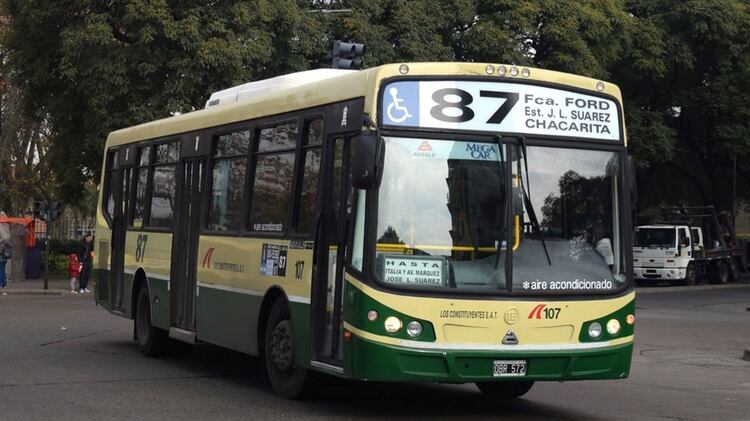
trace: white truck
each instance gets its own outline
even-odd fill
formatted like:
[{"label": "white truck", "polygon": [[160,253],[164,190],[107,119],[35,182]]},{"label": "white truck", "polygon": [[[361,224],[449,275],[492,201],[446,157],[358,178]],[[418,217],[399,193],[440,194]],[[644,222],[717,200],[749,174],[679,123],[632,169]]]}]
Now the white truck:
[{"label": "white truck", "polygon": [[638,281],[663,281],[682,282],[689,285],[695,284],[698,278],[698,269],[694,257],[704,248],[702,229],[684,225],[675,225],[657,224],[640,226],[635,228],[633,255],[634,278]]},{"label": "white truck", "polygon": [[693,285],[705,275],[711,283],[725,283],[738,278],[740,271],[748,271],[748,257],[750,246],[743,241],[736,239],[732,224],[722,216],[722,224],[713,207],[701,207],[662,208],[665,222],[635,227],[634,235],[633,260],[634,278],[640,283],[661,281],[678,282],[688,285]]},{"label": "white truck", "polygon": [[727,211],[717,215],[713,206],[682,207],[661,208],[664,222],[636,227],[633,245],[633,270],[636,281],[678,281],[692,286],[705,275],[710,283],[721,284],[736,280],[741,272],[749,272],[748,262],[750,258],[750,244],[746,241],[737,238],[731,216]]}]

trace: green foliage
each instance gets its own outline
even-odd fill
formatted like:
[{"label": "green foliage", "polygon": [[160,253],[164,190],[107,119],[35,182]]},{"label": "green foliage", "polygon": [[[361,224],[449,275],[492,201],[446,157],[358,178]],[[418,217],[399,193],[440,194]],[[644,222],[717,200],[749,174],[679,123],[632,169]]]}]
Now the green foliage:
[{"label": "green foliage", "polygon": [[[98,180],[104,141],[109,131],[191,110],[201,106],[210,92],[251,80],[309,67],[299,54],[290,54],[290,38],[309,40],[305,33],[316,30],[310,18],[302,12],[305,2],[286,1],[272,2],[264,0],[215,2],[189,1],[157,1],[101,2],[92,0],[47,2],[10,1],[7,6],[12,18],[10,32],[3,42],[12,51],[9,62],[15,76],[24,87],[27,113],[39,119],[48,117],[54,132],[54,141],[49,154],[61,185],[61,195],[67,203],[77,202],[83,195],[83,184],[86,179]],[[304,42],[299,42],[302,47],[310,47]]]},{"label": "green foliage", "polygon": [[51,238],[49,241],[49,248],[51,254],[61,254],[67,256],[72,253],[77,253],[81,243],[80,240],[63,240]]},{"label": "green foliage", "polygon": [[49,261],[49,275],[54,278],[67,278],[69,275],[69,258],[67,254],[54,253],[50,252]]},{"label": "green foliage", "polygon": [[749,198],[750,172],[750,123],[750,11],[746,2],[734,0],[693,0],[682,2],[663,0],[631,0],[625,5],[635,22],[635,31],[614,70],[611,78],[623,89],[630,144],[635,152],[641,169],[640,180],[643,206],[654,206],[660,203],[712,204],[724,209],[731,208],[731,159],[736,153],[739,173],[738,196]]}]

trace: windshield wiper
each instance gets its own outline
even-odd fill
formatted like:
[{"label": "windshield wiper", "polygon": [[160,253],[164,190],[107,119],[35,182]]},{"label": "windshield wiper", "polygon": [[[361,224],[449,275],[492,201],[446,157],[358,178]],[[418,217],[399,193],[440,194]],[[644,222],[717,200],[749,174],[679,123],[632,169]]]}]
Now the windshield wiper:
[{"label": "windshield wiper", "polygon": [[[509,199],[507,192],[505,176],[505,170],[503,166],[505,159],[500,136],[495,136],[496,144],[498,147],[498,156],[499,158],[498,165],[500,173],[501,196],[505,199],[501,202],[500,213],[500,224],[499,237],[497,241],[496,254],[494,269],[498,268],[499,263],[502,252],[502,248],[506,222],[506,215],[507,203]],[[506,242],[506,251],[508,246]]]},{"label": "windshield wiper", "polygon": [[521,147],[522,156],[525,172],[526,188],[524,185],[523,180],[519,183],[522,191],[524,203],[528,213],[529,219],[532,225],[532,229],[536,232],[542,244],[549,265],[552,266],[550,257],[541,230],[539,223],[530,198],[530,189],[528,171],[528,166],[525,139],[523,136],[518,136],[519,143]]}]

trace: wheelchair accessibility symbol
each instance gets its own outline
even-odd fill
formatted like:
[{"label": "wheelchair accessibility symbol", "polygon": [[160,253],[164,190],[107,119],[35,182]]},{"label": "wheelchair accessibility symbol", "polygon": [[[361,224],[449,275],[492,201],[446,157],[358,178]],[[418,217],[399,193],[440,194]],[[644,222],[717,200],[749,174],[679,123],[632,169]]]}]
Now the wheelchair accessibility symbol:
[{"label": "wheelchair accessibility symbol", "polygon": [[391,103],[387,106],[387,113],[388,117],[392,122],[397,123],[402,123],[413,116],[409,112],[406,106],[403,105],[404,101],[403,99],[398,98],[398,90],[396,87],[392,87],[389,89],[389,93],[392,99]]}]

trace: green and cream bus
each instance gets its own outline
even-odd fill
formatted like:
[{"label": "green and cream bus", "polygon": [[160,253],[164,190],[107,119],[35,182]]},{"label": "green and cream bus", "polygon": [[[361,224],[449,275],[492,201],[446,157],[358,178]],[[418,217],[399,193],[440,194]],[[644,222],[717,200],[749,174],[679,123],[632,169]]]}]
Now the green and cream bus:
[{"label": "green and cream bus", "polygon": [[460,63],[412,63],[385,65],[360,71],[319,69],[241,85],[213,94],[202,110],[116,131],[107,138],[97,217],[96,301],[111,312],[134,320],[134,338],[147,356],[163,355],[186,343],[209,343],[260,357],[274,389],[287,398],[306,394],[319,374],[369,381],[474,383],[487,395],[510,399],[526,393],[534,382],[624,378],[629,375],[634,324],[630,206],[632,185],[619,88],[610,83],[560,72],[498,64]]}]

